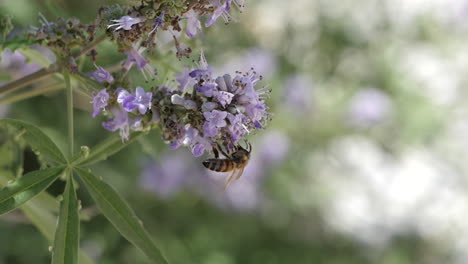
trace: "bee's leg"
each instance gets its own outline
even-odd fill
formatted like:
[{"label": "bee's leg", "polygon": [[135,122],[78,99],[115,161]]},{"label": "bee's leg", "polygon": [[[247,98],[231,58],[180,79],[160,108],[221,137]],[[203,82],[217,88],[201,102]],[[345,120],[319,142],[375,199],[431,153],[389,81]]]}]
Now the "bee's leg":
[{"label": "bee's leg", "polygon": [[223,150],[223,148],[218,144],[220,143],[217,143],[217,147],[220,152],[227,158],[232,159],[232,157]]},{"label": "bee's leg", "polygon": [[226,190],[228,186],[232,181],[234,179],[234,175],[237,171],[237,169],[234,169],[230,175],[229,176],[225,184],[224,189],[225,190]]},{"label": "bee's leg", "polygon": [[236,180],[237,180],[243,175],[244,169],[245,168],[242,168],[237,175]]},{"label": "bee's leg", "polygon": [[219,157],[219,153],[217,149],[217,147],[213,147],[213,152],[216,159],[220,158]]}]

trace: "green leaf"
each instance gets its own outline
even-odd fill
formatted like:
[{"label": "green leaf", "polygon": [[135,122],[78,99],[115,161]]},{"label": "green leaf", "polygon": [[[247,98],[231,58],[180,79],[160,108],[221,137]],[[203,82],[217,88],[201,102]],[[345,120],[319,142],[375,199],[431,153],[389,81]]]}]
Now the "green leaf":
[{"label": "green leaf", "polygon": [[[41,208],[39,201],[37,201],[36,197],[25,204],[20,208],[23,212],[34,225],[47,239],[50,243],[53,241],[57,219],[54,214]],[[94,261],[82,250],[80,250],[79,255],[79,264],[94,264]]]},{"label": "green leaf", "polygon": [[17,38],[13,38],[15,39],[10,39],[0,43],[0,45],[2,48],[3,49],[9,48],[13,51],[19,48],[28,47],[32,45],[41,42],[38,40],[25,39]]},{"label": "green leaf", "polygon": [[12,183],[4,187],[0,192],[0,215],[8,212],[18,207],[44,190],[58,178],[64,171],[64,167],[58,167],[56,168],[50,168],[34,171],[26,174],[21,177]]},{"label": "green leaf", "polygon": [[52,264],[77,264],[78,260],[79,238],[79,231],[80,223],[78,210],[78,202],[74,186],[73,185],[73,180],[70,169],[69,174],[63,197],[63,201],[61,203],[57,228],[55,234],[52,257]]},{"label": "green leaf", "polygon": [[85,170],[78,168],[76,170],[81,179],[83,180],[84,184],[91,195],[97,206],[103,214],[125,238],[141,250],[155,263],[167,263],[167,262],[158,248],[154,243],[144,228],[142,222],[137,217],[133,211],[129,206],[112,187]]},{"label": "green leaf", "polygon": [[[0,146],[0,170],[4,171],[13,176],[12,178],[6,179],[7,181],[15,178],[15,176],[22,174],[23,160],[24,159],[23,154],[23,147],[19,143],[14,141],[11,137],[0,131],[0,142],[4,141]],[[1,184],[1,178],[0,181]]]},{"label": "green leaf", "polygon": [[[24,204],[19,208],[26,216],[31,222],[45,237],[50,243],[52,243],[54,236],[55,229],[57,221],[55,214],[59,211],[58,206],[59,204],[55,198],[45,192],[41,192],[41,193],[30,200]],[[94,262],[84,251],[80,250],[79,255],[79,264],[94,264]],[[10,180],[14,178],[14,176],[5,174],[0,171],[0,186],[4,186]]]},{"label": "green leaf", "polygon": [[73,158],[71,164],[79,166],[90,165],[102,160],[106,159],[110,156],[114,154],[133,142],[137,138],[146,133],[142,132],[132,132],[129,139],[123,143],[121,138],[118,134],[114,134],[97,145],[91,149],[91,151],[85,155],[81,153]]},{"label": "green leaf", "polygon": [[50,162],[54,162],[60,164],[66,164],[67,162],[66,158],[53,141],[44,133],[37,127],[33,125],[19,120],[11,119],[0,119],[0,125],[9,125],[20,131],[21,136],[30,144],[33,150],[37,151],[42,155]]}]

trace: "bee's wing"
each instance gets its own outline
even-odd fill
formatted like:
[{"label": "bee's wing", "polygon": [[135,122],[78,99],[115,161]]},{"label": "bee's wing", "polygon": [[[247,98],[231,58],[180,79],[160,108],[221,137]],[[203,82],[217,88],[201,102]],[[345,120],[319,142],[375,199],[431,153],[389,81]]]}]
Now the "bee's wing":
[{"label": "bee's wing", "polygon": [[235,169],[233,169],[226,182],[224,188],[226,190],[228,186],[232,181],[235,178],[234,175],[238,170],[236,167]]},{"label": "bee's wing", "polygon": [[246,167],[242,167],[237,174],[236,180],[237,180],[243,175],[244,169]]}]

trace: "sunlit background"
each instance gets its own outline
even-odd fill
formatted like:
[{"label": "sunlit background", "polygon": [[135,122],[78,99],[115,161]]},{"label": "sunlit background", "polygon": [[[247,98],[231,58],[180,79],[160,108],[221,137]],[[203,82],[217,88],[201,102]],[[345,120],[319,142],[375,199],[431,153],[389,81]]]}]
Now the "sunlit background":
[{"label": "sunlit background", "polygon": [[[178,61],[173,54],[170,35],[158,34],[160,51],[156,52],[153,65],[160,72],[156,83],[172,84],[173,72],[193,63],[202,47],[209,62],[218,73],[255,68],[264,78],[262,85],[273,89],[268,104],[274,114],[272,121],[265,130],[248,137],[253,145],[252,159],[243,176],[223,191],[226,175],[208,172],[187,149],[169,150],[156,131],[104,162],[93,167],[93,171],[117,188],[133,207],[172,263],[232,264],[237,263],[396,263],[468,263],[468,136],[468,0],[263,0],[247,2],[245,12],[234,15],[238,21],[225,26],[220,20],[194,40],[185,42],[195,50],[192,58]],[[79,194],[88,217],[83,223],[81,246],[99,263],[144,263],[145,257],[119,234],[96,210],[87,193],[80,189]],[[0,218],[0,263],[49,263],[48,243],[18,211]],[[0,12],[12,14],[18,31],[38,24],[39,12],[51,21],[60,16],[75,16],[85,22],[94,19],[99,5],[113,1],[3,0],[0,4]],[[29,121],[42,127],[55,139],[65,145],[66,125],[64,92],[57,91],[9,105],[0,105],[0,115]],[[103,120],[91,118],[89,98],[77,97],[76,132],[78,144],[91,146],[110,134],[99,125]],[[110,66],[121,60],[112,46],[104,44],[100,51],[100,64]],[[27,65],[13,71],[11,61],[4,59],[0,62],[1,76],[19,77],[35,65]],[[30,168],[37,166],[34,155],[25,153],[25,164]],[[49,191],[57,195],[64,185],[54,184]],[[92,64],[83,67],[89,71],[94,70]]]}]

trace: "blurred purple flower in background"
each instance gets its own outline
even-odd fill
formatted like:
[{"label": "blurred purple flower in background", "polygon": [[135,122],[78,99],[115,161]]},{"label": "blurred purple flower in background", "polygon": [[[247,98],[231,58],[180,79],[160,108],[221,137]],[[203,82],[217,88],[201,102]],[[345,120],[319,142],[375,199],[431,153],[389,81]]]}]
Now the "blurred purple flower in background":
[{"label": "blurred purple flower in background", "polygon": [[290,146],[290,139],[283,132],[276,130],[272,130],[264,135],[259,145],[259,156],[264,164],[270,166],[283,161],[286,157],[287,153],[289,152]]},{"label": "blurred purple flower in background", "polygon": [[271,76],[275,74],[277,69],[277,63],[276,58],[273,52],[269,50],[258,47],[256,48],[252,48],[246,51],[242,54],[228,60],[227,62],[223,61],[219,68],[218,73],[240,71],[244,72],[249,71],[252,67],[256,69],[257,74],[267,77]]},{"label": "blurred purple flower in background", "polygon": [[[223,188],[225,178],[229,173],[221,174],[207,170],[202,167],[201,162],[197,162],[183,151],[173,151],[164,154],[160,161],[150,161],[145,164],[140,180],[140,184],[142,188],[153,192],[158,196],[162,198],[168,198],[185,188],[195,191],[200,196],[222,209],[231,209],[239,211],[249,211],[261,208],[264,202],[267,198],[262,190],[263,181],[271,172],[274,167],[279,166],[286,157],[289,150],[290,141],[287,135],[280,131],[266,132],[259,143],[255,144],[251,159],[248,165],[245,169],[243,177],[236,181],[235,180],[225,192]],[[195,132],[191,137],[196,138],[198,134]]]},{"label": "blurred purple flower in background", "polygon": [[[27,63],[27,58],[21,52],[17,50],[13,52],[8,48],[2,52],[0,56],[0,85],[2,85],[3,81],[19,79],[20,78],[35,72],[41,68],[40,64],[34,63]],[[43,62],[51,63],[55,62],[56,58],[54,54],[47,48],[35,44],[35,45],[30,46],[31,50],[38,51],[46,60]],[[7,117],[9,105],[0,105],[0,117]]]},{"label": "blurred purple flower in background", "polygon": [[382,91],[378,89],[372,88],[365,88],[367,89],[362,89],[352,96],[349,103],[349,108],[347,114],[347,119],[353,126],[362,127],[368,127],[380,122],[389,117],[392,111],[392,102],[388,95]]},{"label": "blurred purple flower in background", "polygon": [[144,165],[144,168],[140,180],[140,186],[144,189],[153,192],[161,198],[169,198],[184,188],[188,182],[188,179],[193,178],[195,174],[201,173],[201,170],[195,166],[193,159],[184,151],[172,151],[164,154],[159,161],[152,160]]},{"label": "blurred purple flower in background", "polygon": [[18,51],[13,52],[8,48],[1,54],[0,69],[1,72],[4,72],[13,77],[13,79],[17,79],[29,74],[33,73],[41,68],[39,64],[33,63],[26,63],[26,57]]},{"label": "blurred purple flower in background", "polygon": [[312,108],[313,102],[313,91],[314,83],[312,79],[308,75],[304,74],[294,74],[289,76],[285,83],[285,87],[283,96],[287,107],[291,109],[291,111],[302,114],[306,114],[310,112]]}]

